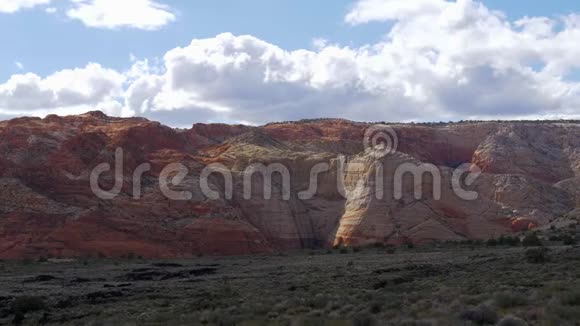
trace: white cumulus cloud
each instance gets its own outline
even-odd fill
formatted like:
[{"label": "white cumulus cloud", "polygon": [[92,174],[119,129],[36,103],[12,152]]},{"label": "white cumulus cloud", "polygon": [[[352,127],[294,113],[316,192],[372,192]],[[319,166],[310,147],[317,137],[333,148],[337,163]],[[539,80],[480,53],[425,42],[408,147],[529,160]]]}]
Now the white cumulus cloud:
[{"label": "white cumulus cloud", "polygon": [[41,5],[49,4],[52,0],[0,0],[0,13],[14,13],[21,10],[26,9],[32,8],[36,6]]},{"label": "white cumulus cloud", "polygon": [[402,19],[422,14],[439,12],[448,6],[453,5],[450,2],[439,0],[358,0],[351,11],[345,16],[345,21],[353,25],[367,23],[374,21],[380,21]]},{"label": "white cumulus cloud", "polygon": [[113,70],[106,69],[97,64],[88,64],[87,67],[69,70],[63,70],[44,78],[32,73],[14,75],[7,81],[0,85],[0,113],[8,115],[44,115],[57,112],[78,113],[99,108],[112,114],[120,114],[120,104],[117,100],[123,96],[123,84],[126,78],[124,75]]},{"label": "white cumulus cloud", "polygon": [[90,27],[112,29],[124,27],[148,30],[155,30],[160,28],[177,19],[169,6],[152,0],[125,0],[121,1],[115,0],[72,0],[74,7],[66,12],[69,18],[80,20],[84,24]]},{"label": "white cumulus cloud", "polygon": [[93,64],[81,69],[62,71],[45,78],[32,74],[16,75],[0,86],[0,114],[39,114],[50,112],[79,113],[83,110],[100,108],[126,116],[137,115],[181,126],[197,121],[263,123],[273,121],[323,117],[335,117],[372,121],[432,121],[469,119],[556,118],[580,118],[580,82],[575,77],[580,66],[580,15],[570,15],[559,18],[525,17],[511,22],[503,13],[491,10],[478,1],[468,0],[447,1],[441,0],[359,0],[344,19],[354,25],[374,21],[387,21],[383,41],[359,47],[347,47],[328,42],[318,42],[313,50],[302,49],[290,51],[252,36],[227,33],[204,39],[195,39],[188,45],[168,50],[160,61],[132,59],[132,67],[124,72],[118,72]]}]

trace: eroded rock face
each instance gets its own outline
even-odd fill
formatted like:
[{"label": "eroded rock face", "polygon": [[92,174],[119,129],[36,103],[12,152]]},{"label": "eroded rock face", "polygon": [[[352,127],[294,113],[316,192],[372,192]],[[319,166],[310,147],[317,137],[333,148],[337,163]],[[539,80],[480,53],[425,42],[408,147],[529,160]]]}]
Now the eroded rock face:
[{"label": "eroded rock face", "polygon": [[[391,125],[399,139],[398,151],[379,157],[362,145],[365,132],[371,125],[341,120],[323,120],[273,124],[261,127],[195,124],[190,130],[176,130],[142,118],[111,118],[98,111],[77,116],[17,119],[0,122],[0,258],[34,257],[43,255],[66,256],[100,255],[117,256],[132,254],[150,257],[187,257],[200,254],[221,255],[251,254],[335,245],[363,245],[378,242],[392,243],[471,239],[484,239],[540,226],[555,218],[580,210],[580,123],[467,123],[435,126]],[[101,163],[114,165],[117,148],[123,148],[122,188],[114,199],[101,199],[90,188],[90,172]],[[187,200],[169,200],[158,183],[163,169],[171,163],[182,163],[189,171],[178,185],[169,185],[170,190],[191,192]],[[484,171],[467,189],[476,193],[478,198],[467,200],[457,195],[452,186],[456,168],[472,161]],[[284,191],[282,175],[274,173],[271,183],[271,199],[265,199],[264,183],[269,181],[258,173],[250,178],[245,177],[246,168],[255,163],[284,165],[290,174],[288,193]],[[408,173],[401,179],[401,196],[395,196],[397,168],[403,165],[433,164],[441,178],[440,199],[433,190],[438,180],[430,176],[414,178]],[[229,182],[218,172],[207,177],[207,186],[218,194],[217,198],[208,198],[202,190],[201,172],[210,164],[218,164],[232,176],[231,197],[226,189]],[[113,170],[102,174],[98,182],[103,189],[113,189],[115,182]],[[136,184],[132,173],[144,162],[150,167]],[[312,196],[303,196],[315,179],[318,187]],[[321,163],[327,168],[317,174],[310,174]],[[253,190],[249,199],[244,196],[244,188]],[[139,196],[133,191],[140,185]],[[420,187],[419,199],[414,192]]]}]

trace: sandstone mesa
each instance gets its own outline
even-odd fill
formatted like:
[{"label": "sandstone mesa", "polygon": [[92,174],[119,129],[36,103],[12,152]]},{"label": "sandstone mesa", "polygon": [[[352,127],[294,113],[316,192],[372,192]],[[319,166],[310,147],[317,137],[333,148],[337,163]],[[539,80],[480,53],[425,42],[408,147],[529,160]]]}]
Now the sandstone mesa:
[{"label": "sandstone mesa", "polygon": [[[475,122],[434,125],[392,124],[399,138],[398,151],[379,160],[364,151],[363,137],[370,124],[331,119],[271,124],[259,127],[217,124],[195,124],[191,129],[178,130],[141,118],[114,118],[97,111],[82,115],[62,117],[52,115],[45,118],[21,118],[0,122],[0,258],[16,258],[52,255],[68,257],[90,255],[120,256],[130,253],[147,257],[189,257],[201,254],[228,255],[267,253],[283,250],[324,247],[341,244],[354,246],[381,243],[421,242],[489,238],[548,224],[552,219],[579,214],[580,206],[580,124],[572,122]],[[318,193],[309,200],[300,199],[296,194],[308,188],[310,168],[324,161],[335,167],[339,154],[347,157],[347,165],[342,173],[348,189],[376,183],[375,162],[380,160],[384,167],[385,184],[392,184],[392,171],[401,163],[431,163],[441,168],[443,181],[442,200],[435,200],[430,190],[432,179],[423,180],[423,199],[415,199],[413,179],[404,181],[404,197],[395,201],[391,195],[379,200],[367,190],[350,191],[345,199],[336,190],[337,168],[320,175]],[[240,175],[246,166],[255,163],[283,163],[292,172],[291,199],[283,201],[281,192],[274,188],[273,199],[265,200],[261,195],[261,179],[253,179],[254,196],[249,200],[243,199]],[[124,149],[124,182],[121,194],[112,200],[101,200],[90,191],[89,172],[99,163],[107,162],[113,165],[115,148]],[[235,176],[233,198],[206,199],[199,189],[199,176],[204,167],[218,162],[229,168]],[[177,188],[193,191],[193,199],[188,201],[170,201],[159,191],[158,176],[165,165],[177,162],[186,165],[191,172]],[[452,194],[449,181],[454,168],[468,161],[476,164],[483,172],[472,188],[480,195],[476,201],[465,201]],[[138,201],[132,197],[132,172],[140,163],[151,163],[152,169],[142,180],[143,197]],[[224,191],[224,181],[218,174],[208,179],[213,190]],[[100,180],[104,187],[113,187],[113,175],[106,175]]]}]

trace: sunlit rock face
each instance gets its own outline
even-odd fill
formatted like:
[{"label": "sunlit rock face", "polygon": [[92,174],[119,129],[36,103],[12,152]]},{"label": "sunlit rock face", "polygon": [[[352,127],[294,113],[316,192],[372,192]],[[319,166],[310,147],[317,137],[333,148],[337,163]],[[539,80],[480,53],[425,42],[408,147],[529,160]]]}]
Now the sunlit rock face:
[{"label": "sunlit rock face", "polygon": [[[99,111],[77,116],[17,119],[0,122],[0,259],[42,256],[119,256],[131,254],[149,257],[188,257],[198,255],[232,255],[269,253],[282,250],[325,247],[341,244],[354,246],[381,243],[423,242],[468,239],[486,239],[543,225],[558,217],[577,214],[580,205],[580,123],[546,123],[491,122],[432,125],[390,125],[399,140],[396,149],[383,156],[374,155],[375,148],[364,148],[365,132],[373,125],[342,120],[321,120],[270,124],[262,127],[196,124],[189,130],[177,130],[145,119],[108,117]],[[91,188],[91,172],[102,162],[114,168],[119,147],[123,150],[120,190],[114,198],[102,199]],[[187,200],[169,200],[160,183],[165,167],[176,162],[185,166],[188,172],[178,183],[168,185],[170,190],[189,192]],[[467,163],[472,163],[483,172],[464,189],[477,194],[477,198],[463,199],[453,187],[454,174]],[[289,173],[287,188],[281,173],[274,173],[271,181],[259,174],[247,178],[247,167],[257,164],[283,166]],[[436,168],[438,176],[426,175],[416,179],[408,172],[397,182],[397,171],[404,164],[415,166],[426,164]],[[115,188],[114,170],[99,175],[98,184],[105,190]],[[231,183],[219,172],[204,176],[204,169],[218,165],[231,176]],[[134,178],[134,173],[143,162],[150,165],[139,180]],[[305,197],[314,179],[317,184],[316,191]],[[208,197],[201,184],[218,196]],[[324,171],[313,173],[322,163]],[[140,186],[140,196],[136,196],[135,186]]]}]

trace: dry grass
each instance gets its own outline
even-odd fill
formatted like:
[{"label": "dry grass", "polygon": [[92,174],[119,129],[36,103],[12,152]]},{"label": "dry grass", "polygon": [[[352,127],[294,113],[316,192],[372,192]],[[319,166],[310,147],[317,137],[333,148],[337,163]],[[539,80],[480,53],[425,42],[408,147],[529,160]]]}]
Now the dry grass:
[{"label": "dry grass", "polygon": [[49,262],[0,262],[0,324],[9,324],[19,318],[22,325],[35,325],[41,322],[49,325],[280,325],[448,325],[496,323],[505,318],[504,325],[513,320],[523,320],[530,325],[571,325],[569,320],[580,320],[580,249],[568,246],[552,247],[547,260],[540,264],[531,264],[526,257],[526,249],[521,247],[470,245],[398,247],[394,253],[393,248],[371,247],[338,254],[328,254],[326,249],[276,256],[216,258],[206,257],[185,261],[155,262],[138,259],[112,260],[96,258],[62,264],[53,264]]}]

